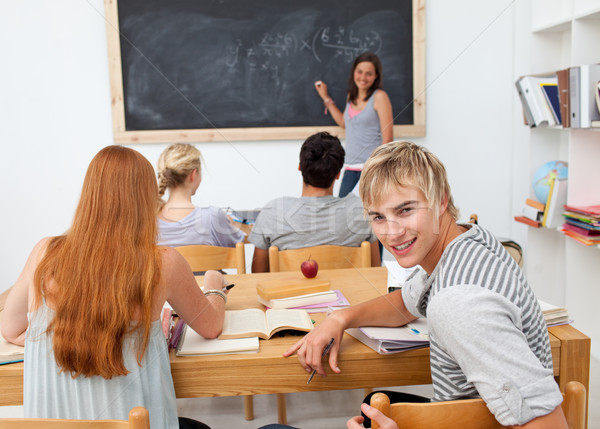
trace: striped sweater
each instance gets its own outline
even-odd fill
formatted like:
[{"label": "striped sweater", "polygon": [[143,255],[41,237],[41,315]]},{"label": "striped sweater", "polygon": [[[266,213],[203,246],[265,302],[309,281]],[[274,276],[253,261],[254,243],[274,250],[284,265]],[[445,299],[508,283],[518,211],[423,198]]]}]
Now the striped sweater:
[{"label": "striped sweater", "polygon": [[463,225],[471,228],[451,242],[444,251],[436,267],[430,276],[421,271],[408,280],[402,291],[405,304],[412,314],[427,317],[431,344],[430,357],[435,401],[482,397],[498,421],[504,425],[523,424],[536,417],[546,415],[562,402],[562,397],[553,378],[552,361],[549,339],[544,319],[536,299],[523,274],[517,264],[493,235],[479,226]]}]

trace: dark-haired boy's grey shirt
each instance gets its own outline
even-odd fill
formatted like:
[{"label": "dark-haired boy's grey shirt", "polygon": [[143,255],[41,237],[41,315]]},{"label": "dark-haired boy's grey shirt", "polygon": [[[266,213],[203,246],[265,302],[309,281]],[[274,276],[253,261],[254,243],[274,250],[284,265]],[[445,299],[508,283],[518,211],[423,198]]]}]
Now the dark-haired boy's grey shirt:
[{"label": "dark-haired boy's grey shirt", "polygon": [[262,209],[253,227],[248,240],[258,248],[266,250],[273,245],[277,246],[280,250],[292,249],[322,245],[360,246],[361,241],[373,242],[376,238],[371,229],[369,220],[364,216],[364,211],[361,200],[354,193],[342,198],[333,196],[311,197],[281,197],[271,201]]},{"label": "dark-haired boy's grey shirt", "polygon": [[460,235],[448,245],[431,275],[421,271],[408,280],[401,291],[407,309],[414,315],[427,317],[431,345],[430,350],[431,372],[435,396],[433,401],[443,401],[481,397],[499,422],[504,426],[521,425],[535,418],[549,414],[562,402],[562,396],[554,379],[548,331],[539,305],[522,272],[514,260],[492,234],[477,226],[470,226],[470,230]]}]

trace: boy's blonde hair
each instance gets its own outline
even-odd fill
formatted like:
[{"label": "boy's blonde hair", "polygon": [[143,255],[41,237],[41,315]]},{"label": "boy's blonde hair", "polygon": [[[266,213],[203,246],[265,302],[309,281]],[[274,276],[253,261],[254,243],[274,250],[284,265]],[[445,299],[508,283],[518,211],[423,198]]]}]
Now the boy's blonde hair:
[{"label": "boy's blonde hair", "polygon": [[414,186],[422,192],[427,200],[429,207],[438,218],[441,204],[447,198],[447,211],[456,222],[460,213],[454,204],[445,168],[439,159],[427,149],[414,143],[406,141],[386,143],[378,147],[372,154],[365,164],[362,170],[359,187],[359,193],[365,207],[371,206],[378,203],[385,197],[392,187],[405,186]]},{"label": "boy's blonde hair", "polygon": [[189,175],[196,169],[201,173],[201,154],[199,150],[192,145],[181,143],[175,143],[166,148],[159,157],[157,166],[158,170],[158,184],[159,196],[162,197],[167,189],[176,187],[182,184]]}]

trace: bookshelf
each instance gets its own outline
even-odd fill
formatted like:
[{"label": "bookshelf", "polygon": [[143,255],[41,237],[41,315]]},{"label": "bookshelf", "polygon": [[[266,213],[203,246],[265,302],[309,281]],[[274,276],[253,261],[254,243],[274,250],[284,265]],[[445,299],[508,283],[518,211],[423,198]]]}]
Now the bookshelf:
[{"label": "bookshelf", "polygon": [[[565,236],[555,229],[533,228],[514,222],[515,237],[524,240],[526,253],[525,268],[529,280],[538,297],[543,300],[566,307],[575,321],[574,325],[592,338],[592,355],[600,359],[600,318],[596,303],[600,301],[600,249],[596,246],[586,247]],[[547,73],[577,65],[600,63],[600,0],[530,0],[516,4],[515,35],[515,80],[518,76]],[[563,160],[569,162],[568,205],[590,205],[600,203],[600,129],[550,128],[529,128],[523,124],[521,103],[515,90],[515,120],[517,124],[513,149],[515,153],[515,183],[513,187],[513,204],[518,207],[528,197],[532,197],[531,179],[538,167],[550,160]]]}]

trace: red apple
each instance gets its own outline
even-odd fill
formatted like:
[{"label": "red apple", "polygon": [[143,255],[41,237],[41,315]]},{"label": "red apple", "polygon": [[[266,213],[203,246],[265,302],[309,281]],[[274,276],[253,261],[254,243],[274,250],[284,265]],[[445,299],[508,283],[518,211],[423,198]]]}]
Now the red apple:
[{"label": "red apple", "polygon": [[309,259],[303,262],[302,261],[301,268],[300,266],[301,271],[306,278],[313,278],[317,275],[318,269],[318,263],[314,260],[310,259],[310,256]]}]

